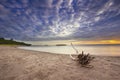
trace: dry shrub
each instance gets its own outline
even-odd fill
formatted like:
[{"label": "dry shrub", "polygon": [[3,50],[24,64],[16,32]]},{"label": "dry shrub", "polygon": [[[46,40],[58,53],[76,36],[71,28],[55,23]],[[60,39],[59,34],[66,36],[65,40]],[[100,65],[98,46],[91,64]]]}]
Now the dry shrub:
[{"label": "dry shrub", "polygon": [[89,54],[84,54],[83,50],[82,53],[78,55],[78,62],[83,66],[87,66],[89,63],[90,65],[90,62],[95,58],[93,57],[88,53]]},{"label": "dry shrub", "polygon": [[70,53],[70,57],[74,60],[76,60],[82,65],[80,66],[87,67],[94,67],[90,65],[89,66],[90,62],[95,58],[93,57],[88,53],[89,54],[84,54],[84,51],[82,51],[81,55],[77,49],[76,49],[72,43],[71,44],[72,48],[76,51],[76,54],[78,54],[77,58],[74,58]]}]

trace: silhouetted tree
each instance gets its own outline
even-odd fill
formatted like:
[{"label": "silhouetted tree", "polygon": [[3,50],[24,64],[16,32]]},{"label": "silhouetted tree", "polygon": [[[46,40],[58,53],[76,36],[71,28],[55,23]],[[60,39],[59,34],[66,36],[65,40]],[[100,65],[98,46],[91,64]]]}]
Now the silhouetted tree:
[{"label": "silhouetted tree", "polygon": [[4,38],[0,38],[2,40],[6,40]]},{"label": "silhouetted tree", "polygon": [[13,41],[13,38],[9,39],[12,41]]}]

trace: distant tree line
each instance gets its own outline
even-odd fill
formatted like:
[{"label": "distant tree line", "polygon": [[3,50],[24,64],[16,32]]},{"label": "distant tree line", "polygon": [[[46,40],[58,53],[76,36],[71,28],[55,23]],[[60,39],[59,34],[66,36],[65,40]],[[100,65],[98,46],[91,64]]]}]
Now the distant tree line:
[{"label": "distant tree line", "polygon": [[13,38],[9,39],[11,40],[7,40],[4,38],[0,38],[0,44],[1,44],[5,45],[3,44],[10,45],[23,45],[30,46],[32,44],[27,44],[23,42],[18,42],[13,40]]}]

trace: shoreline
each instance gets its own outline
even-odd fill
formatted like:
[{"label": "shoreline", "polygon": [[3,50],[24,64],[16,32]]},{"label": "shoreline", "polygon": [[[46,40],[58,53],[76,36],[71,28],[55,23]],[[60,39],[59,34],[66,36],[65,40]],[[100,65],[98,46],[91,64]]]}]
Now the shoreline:
[{"label": "shoreline", "polygon": [[[64,54],[64,53],[57,53],[57,52],[48,52],[47,51],[45,52],[45,51],[32,50],[32,49],[24,49],[24,48],[20,48],[20,47],[24,47],[24,46],[19,46],[18,47],[16,46],[16,48],[21,49],[21,50],[27,50],[27,51],[43,52],[43,53],[49,53],[49,54],[58,54],[58,55],[70,55],[70,54],[67,54],[66,53]],[[90,54],[91,56],[96,56],[96,57],[120,57],[120,55],[98,55],[98,54]],[[78,54],[72,53],[72,55],[78,55]],[[29,47],[27,46],[27,47]],[[26,47],[26,46],[25,46]]]},{"label": "shoreline", "polygon": [[92,55],[96,57],[95,58],[91,63],[94,67],[90,69],[88,68],[81,67],[77,62],[70,59],[69,55],[63,54],[55,54],[47,52],[34,51],[21,49],[17,48],[19,46],[0,46],[0,80],[120,80],[120,65],[119,60],[120,62],[120,57],[116,56],[98,56]]}]

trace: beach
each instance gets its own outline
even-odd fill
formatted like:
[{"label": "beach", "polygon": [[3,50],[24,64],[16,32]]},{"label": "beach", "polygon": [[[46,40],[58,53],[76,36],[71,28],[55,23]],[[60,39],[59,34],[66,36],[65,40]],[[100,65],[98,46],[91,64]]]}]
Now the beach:
[{"label": "beach", "polygon": [[0,80],[120,80],[120,56],[93,56],[96,58],[89,64],[95,67],[91,68],[89,68],[81,67],[81,66],[77,61],[73,61],[69,56],[70,55],[58,54],[54,54],[45,52],[33,51],[29,50],[25,50],[17,48],[17,46],[0,46]]}]

